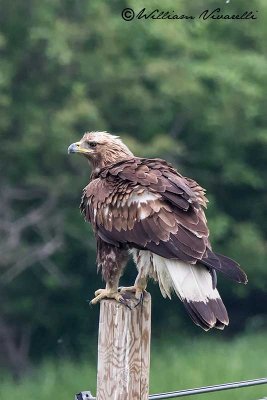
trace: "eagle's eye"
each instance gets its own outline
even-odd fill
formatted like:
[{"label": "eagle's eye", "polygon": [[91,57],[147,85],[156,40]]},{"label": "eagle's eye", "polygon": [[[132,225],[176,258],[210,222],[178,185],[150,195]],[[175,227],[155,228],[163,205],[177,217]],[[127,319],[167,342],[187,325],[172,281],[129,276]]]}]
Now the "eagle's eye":
[{"label": "eagle's eye", "polygon": [[88,142],[89,147],[91,148],[95,148],[97,145],[97,143],[95,142]]}]

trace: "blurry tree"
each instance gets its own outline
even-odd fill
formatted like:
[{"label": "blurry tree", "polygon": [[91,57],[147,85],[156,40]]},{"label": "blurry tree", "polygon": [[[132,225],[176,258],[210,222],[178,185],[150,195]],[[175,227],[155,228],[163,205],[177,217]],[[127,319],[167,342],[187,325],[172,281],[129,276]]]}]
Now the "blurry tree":
[{"label": "blurry tree", "polygon": [[[207,189],[210,202],[208,215],[214,249],[237,258],[249,274],[249,285],[242,288],[228,282],[223,288],[226,305],[230,304],[231,326],[227,331],[232,334],[246,325],[253,325],[254,316],[266,324],[265,312],[267,271],[265,267],[267,230],[266,226],[267,192],[265,183],[267,150],[266,97],[267,83],[265,26],[267,22],[267,4],[262,0],[251,0],[249,7],[260,12],[257,21],[203,21],[135,20],[128,22],[122,20],[121,11],[127,5],[124,0],[91,2],[48,0],[41,2],[30,0],[26,2],[1,0],[0,27],[0,100],[1,169],[0,320],[0,358],[11,365],[16,376],[25,369],[29,348],[31,357],[37,358],[56,353],[77,355],[88,341],[89,334],[96,333],[97,308],[88,310],[86,301],[101,284],[101,277],[96,277],[94,240],[90,228],[80,219],[78,208],[81,188],[87,184],[90,172],[85,161],[76,157],[68,158],[66,151],[69,144],[77,140],[85,130],[107,130],[122,135],[137,155],[166,158],[178,167],[181,172],[196,179]],[[168,325],[172,330],[193,328],[176,300],[169,304],[161,299],[158,290],[151,287],[158,312],[154,316],[154,326]],[[174,7],[178,12],[196,15],[205,9],[217,7],[219,3],[211,0],[192,2],[182,0]],[[243,1],[237,0],[228,4],[221,0],[221,8],[237,14],[244,9]],[[146,3],[146,9],[163,8],[162,2],[151,0]],[[145,6],[141,0],[127,2],[136,12]],[[13,355],[24,342],[19,369]],[[173,0],[166,0],[163,9],[174,10]],[[128,268],[128,275],[124,279],[134,279],[135,270]]]}]

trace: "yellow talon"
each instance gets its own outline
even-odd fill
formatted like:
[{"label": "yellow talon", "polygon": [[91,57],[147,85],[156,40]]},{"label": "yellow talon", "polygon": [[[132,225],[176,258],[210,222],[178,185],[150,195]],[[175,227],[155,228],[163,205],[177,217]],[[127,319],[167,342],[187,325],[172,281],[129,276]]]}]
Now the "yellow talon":
[{"label": "yellow talon", "polygon": [[120,293],[124,294],[125,293],[130,292],[135,293],[135,298],[140,301],[142,299],[145,289],[145,288],[134,285],[135,286],[125,287],[120,288]]},{"label": "yellow talon", "polygon": [[101,300],[106,298],[109,299],[114,299],[119,302],[123,302],[125,301],[121,294],[117,291],[113,291],[109,289],[97,289],[99,290],[95,291],[95,297],[91,300],[90,304],[96,304],[101,301]]}]

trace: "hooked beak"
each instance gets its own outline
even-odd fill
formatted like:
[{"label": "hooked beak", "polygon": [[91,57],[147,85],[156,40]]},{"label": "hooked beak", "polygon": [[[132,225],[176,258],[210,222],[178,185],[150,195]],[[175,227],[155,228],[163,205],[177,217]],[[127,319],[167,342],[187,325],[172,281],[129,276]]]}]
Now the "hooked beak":
[{"label": "hooked beak", "polygon": [[75,142],[77,143],[72,143],[68,148],[68,154],[75,153],[81,153],[86,152],[84,151],[86,150],[81,147],[81,143],[79,142]]},{"label": "hooked beak", "polygon": [[72,153],[76,153],[78,150],[80,145],[78,141],[77,143],[72,143],[68,148],[68,154]]}]

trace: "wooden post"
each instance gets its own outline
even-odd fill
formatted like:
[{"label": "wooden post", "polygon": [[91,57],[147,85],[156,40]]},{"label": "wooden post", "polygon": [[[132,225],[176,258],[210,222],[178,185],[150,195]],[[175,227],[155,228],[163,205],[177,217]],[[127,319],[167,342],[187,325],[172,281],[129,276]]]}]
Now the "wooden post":
[{"label": "wooden post", "polygon": [[145,292],[143,303],[134,308],[136,301],[130,299],[129,302],[133,307],[131,310],[124,305],[112,300],[102,300],[100,307],[99,336],[98,343],[97,395],[97,400],[147,400],[149,392],[150,341],[151,333],[151,298],[150,294]]}]

